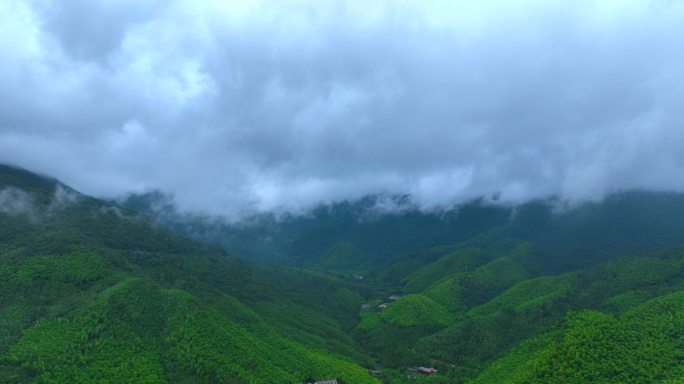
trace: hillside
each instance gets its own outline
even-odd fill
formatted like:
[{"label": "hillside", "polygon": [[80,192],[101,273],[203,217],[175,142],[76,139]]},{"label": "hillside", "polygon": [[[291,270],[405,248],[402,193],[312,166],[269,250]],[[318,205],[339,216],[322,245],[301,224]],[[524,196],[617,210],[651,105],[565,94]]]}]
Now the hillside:
[{"label": "hillside", "polygon": [[579,383],[593,382],[618,383],[677,383],[684,379],[684,350],[682,346],[684,338],[684,292],[677,292],[650,300],[622,314],[615,316],[594,311],[582,311],[567,315],[562,325],[553,331],[523,343],[506,356],[496,361],[472,382],[479,383],[505,382],[511,383],[548,382]]},{"label": "hillside", "polygon": [[[398,210],[377,216],[375,198],[318,208],[311,216],[280,219],[260,217],[245,225],[235,226],[198,221],[193,222],[193,229],[202,228],[229,249],[243,247],[233,239],[268,237],[267,246],[278,251],[261,254],[255,260],[284,265],[298,265],[348,278],[362,274],[373,306],[360,312],[361,320],[352,333],[384,368],[384,381],[400,383],[413,380],[406,373],[406,367],[429,364],[439,368],[441,380],[470,380],[491,369],[522,345],[535,345],[531,338],[557,333],[567,317],[577,310],[616,316],[647,301],[682,289],[682,252],[677,247],[684,246],[684,195],[664,193],[627,192],[610,196],[605,201],[569,208],[560,206],[553,200],[532,202],[518,207],[493,206],[477,201],[438,215],[414,210],[409,204]],[[171,220],[178,230],[185,231],[187,223],[168,206],[163,220]],[[376,307],[391,294],[400,292],[409,295],[381,310]],[[632,373],[633,382],[643,382],[645,376]],[[497,373],[502,381],[509,365]]]},{"label": "hillside", "polygon": [[233,383],[300,382],[305,378],[337,378],[353,383],[376,383],[361,365],[369,360],[343,329],[350,320],[349,304],[339,299],[332,305],[325,305],[344,288],[331,282],[291,272],[279,273],[253,270],[219,248],[183,238],[132,211],[121,209],[80,194],[54,180],[34,175],[19,169],[2,166],[0,170],[0,322],[0,382],[54,382],[58,383],[119,382],[220,382]]}]

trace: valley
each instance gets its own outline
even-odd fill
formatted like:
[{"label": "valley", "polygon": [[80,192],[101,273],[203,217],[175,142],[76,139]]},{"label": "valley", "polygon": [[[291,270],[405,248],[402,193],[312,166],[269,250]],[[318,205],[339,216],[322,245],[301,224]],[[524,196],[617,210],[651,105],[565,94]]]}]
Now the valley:
[{"label": "valley", "polygon": [[99,200],[80,193],[54,179],[9,166],[0,168],[0,382],[73,383],[83,382],[194,383],[298,383],[327,380],[349,383],[676,383],[684,379],[684,194],[629,192],[610,196],[602,202],[559,210],[555,201],[537,201],[514,207],[476,201],[439,213],[418,211],[408,204],[393,212],[374,212],[375,198],[316,207],[309,216],[257,217],[248,225],[237,225],[153,210],[149,195],[114,202]]}]

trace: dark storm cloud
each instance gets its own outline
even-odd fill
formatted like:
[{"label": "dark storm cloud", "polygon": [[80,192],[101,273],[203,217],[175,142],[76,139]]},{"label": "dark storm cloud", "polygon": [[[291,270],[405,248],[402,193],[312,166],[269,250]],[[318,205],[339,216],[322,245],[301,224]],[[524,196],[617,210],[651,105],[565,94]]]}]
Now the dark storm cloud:
[{"label": "dark storm cloud", "polygon": [[632,188],[684,191],[684,56],[680,36],[684,35],[684,3],[651,0],[611,1],[306,1],[211,2],[205,1],[9,1],[0,3],[0,160],[54,175],[82,191],[104,197],[156,188],[173,193],[182,209],[236,216],[257,210],[298,209],[311,204],[378,193],[409,193],[424,207],[442,206],[478,196],[499,194],[502,200],[514,202],[556,194],[571,200],[596,199],[611,191]]}]

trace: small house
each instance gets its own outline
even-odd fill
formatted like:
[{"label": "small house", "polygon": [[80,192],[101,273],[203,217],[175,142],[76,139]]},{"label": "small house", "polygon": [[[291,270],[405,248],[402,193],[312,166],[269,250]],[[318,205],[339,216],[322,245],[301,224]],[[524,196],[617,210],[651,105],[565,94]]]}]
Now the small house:
[{"label": "small house", "polygon": [[368,304],[362,304],[361,307],[361,309],[366,310],[370,309],[371,306]]},{"label": "small house", "polygon": [[417,368],[417,372],[424,375],[432,376],[436,374],[437,372],[437,370],[433,368],[429,367],[424,367],[422,366]]},{"label": "small house", "polygon": [[383,303],[378,306],[381,309],[385,309],[388,305],[387,303]]},{"label": "small house", "polygon": [[397,300],[401,298],[401,295],[391,295],[390,297],[389,295],[389,300],[393,301]]},{"label": "small house", "polygon": [[313,384],[338,384],[337,380],[326,380],[324,381],[317,381]]}]

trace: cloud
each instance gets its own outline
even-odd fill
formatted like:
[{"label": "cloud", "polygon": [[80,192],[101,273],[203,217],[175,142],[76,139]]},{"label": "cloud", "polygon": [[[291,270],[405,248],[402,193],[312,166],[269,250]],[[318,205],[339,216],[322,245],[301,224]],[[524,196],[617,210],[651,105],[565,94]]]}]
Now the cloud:
[{"label": "cloud", "polygon": [[66,188],[61,185],[57,184],[54,191],[52,198],[49,204],[46,209],[47,213],[50,214],[56,213],[68,208],[82,200],[83,196],[74,191],[70,190]]},{"label": "cloud", "polygon": [[55,176],[83,192],[106,197],[155,189],[171,192],[182,210],[238,217],[257,211],[300,210],[310,205],[373,194],[410,194],[418,205],[430,209],[481,196],[497,195],[503,203],[555,195],[574,201],[599,199],[607,193],[625,189],[684,190],[684,66],[684,56],[679,37],[684,34],[684,3],[664,0],[594,1],[489,0],[441,1],[229,1],[29,1],[0,1],[0,159]]},{"label": "cloud", "polygon": [[35,195],[34,191],[28,191],[23,189],[10,186],[0,188],[0,212],[12,216],[23,216],[33,223],[38,223],[47,218],[52,217],[66,209],[70,208],[81,200],[83,196],[58,184],[57,184],[52,195],[46,202],[41,202],[41,198]]},{"label": "cloud", "polygon": [[4,188],[0,188],[0,212],[8,215],[15,216],[24,215],[30,217],[34,216],[36,209],[35,202],[29,194],[23,190],[11,187],[6,187]]}]

